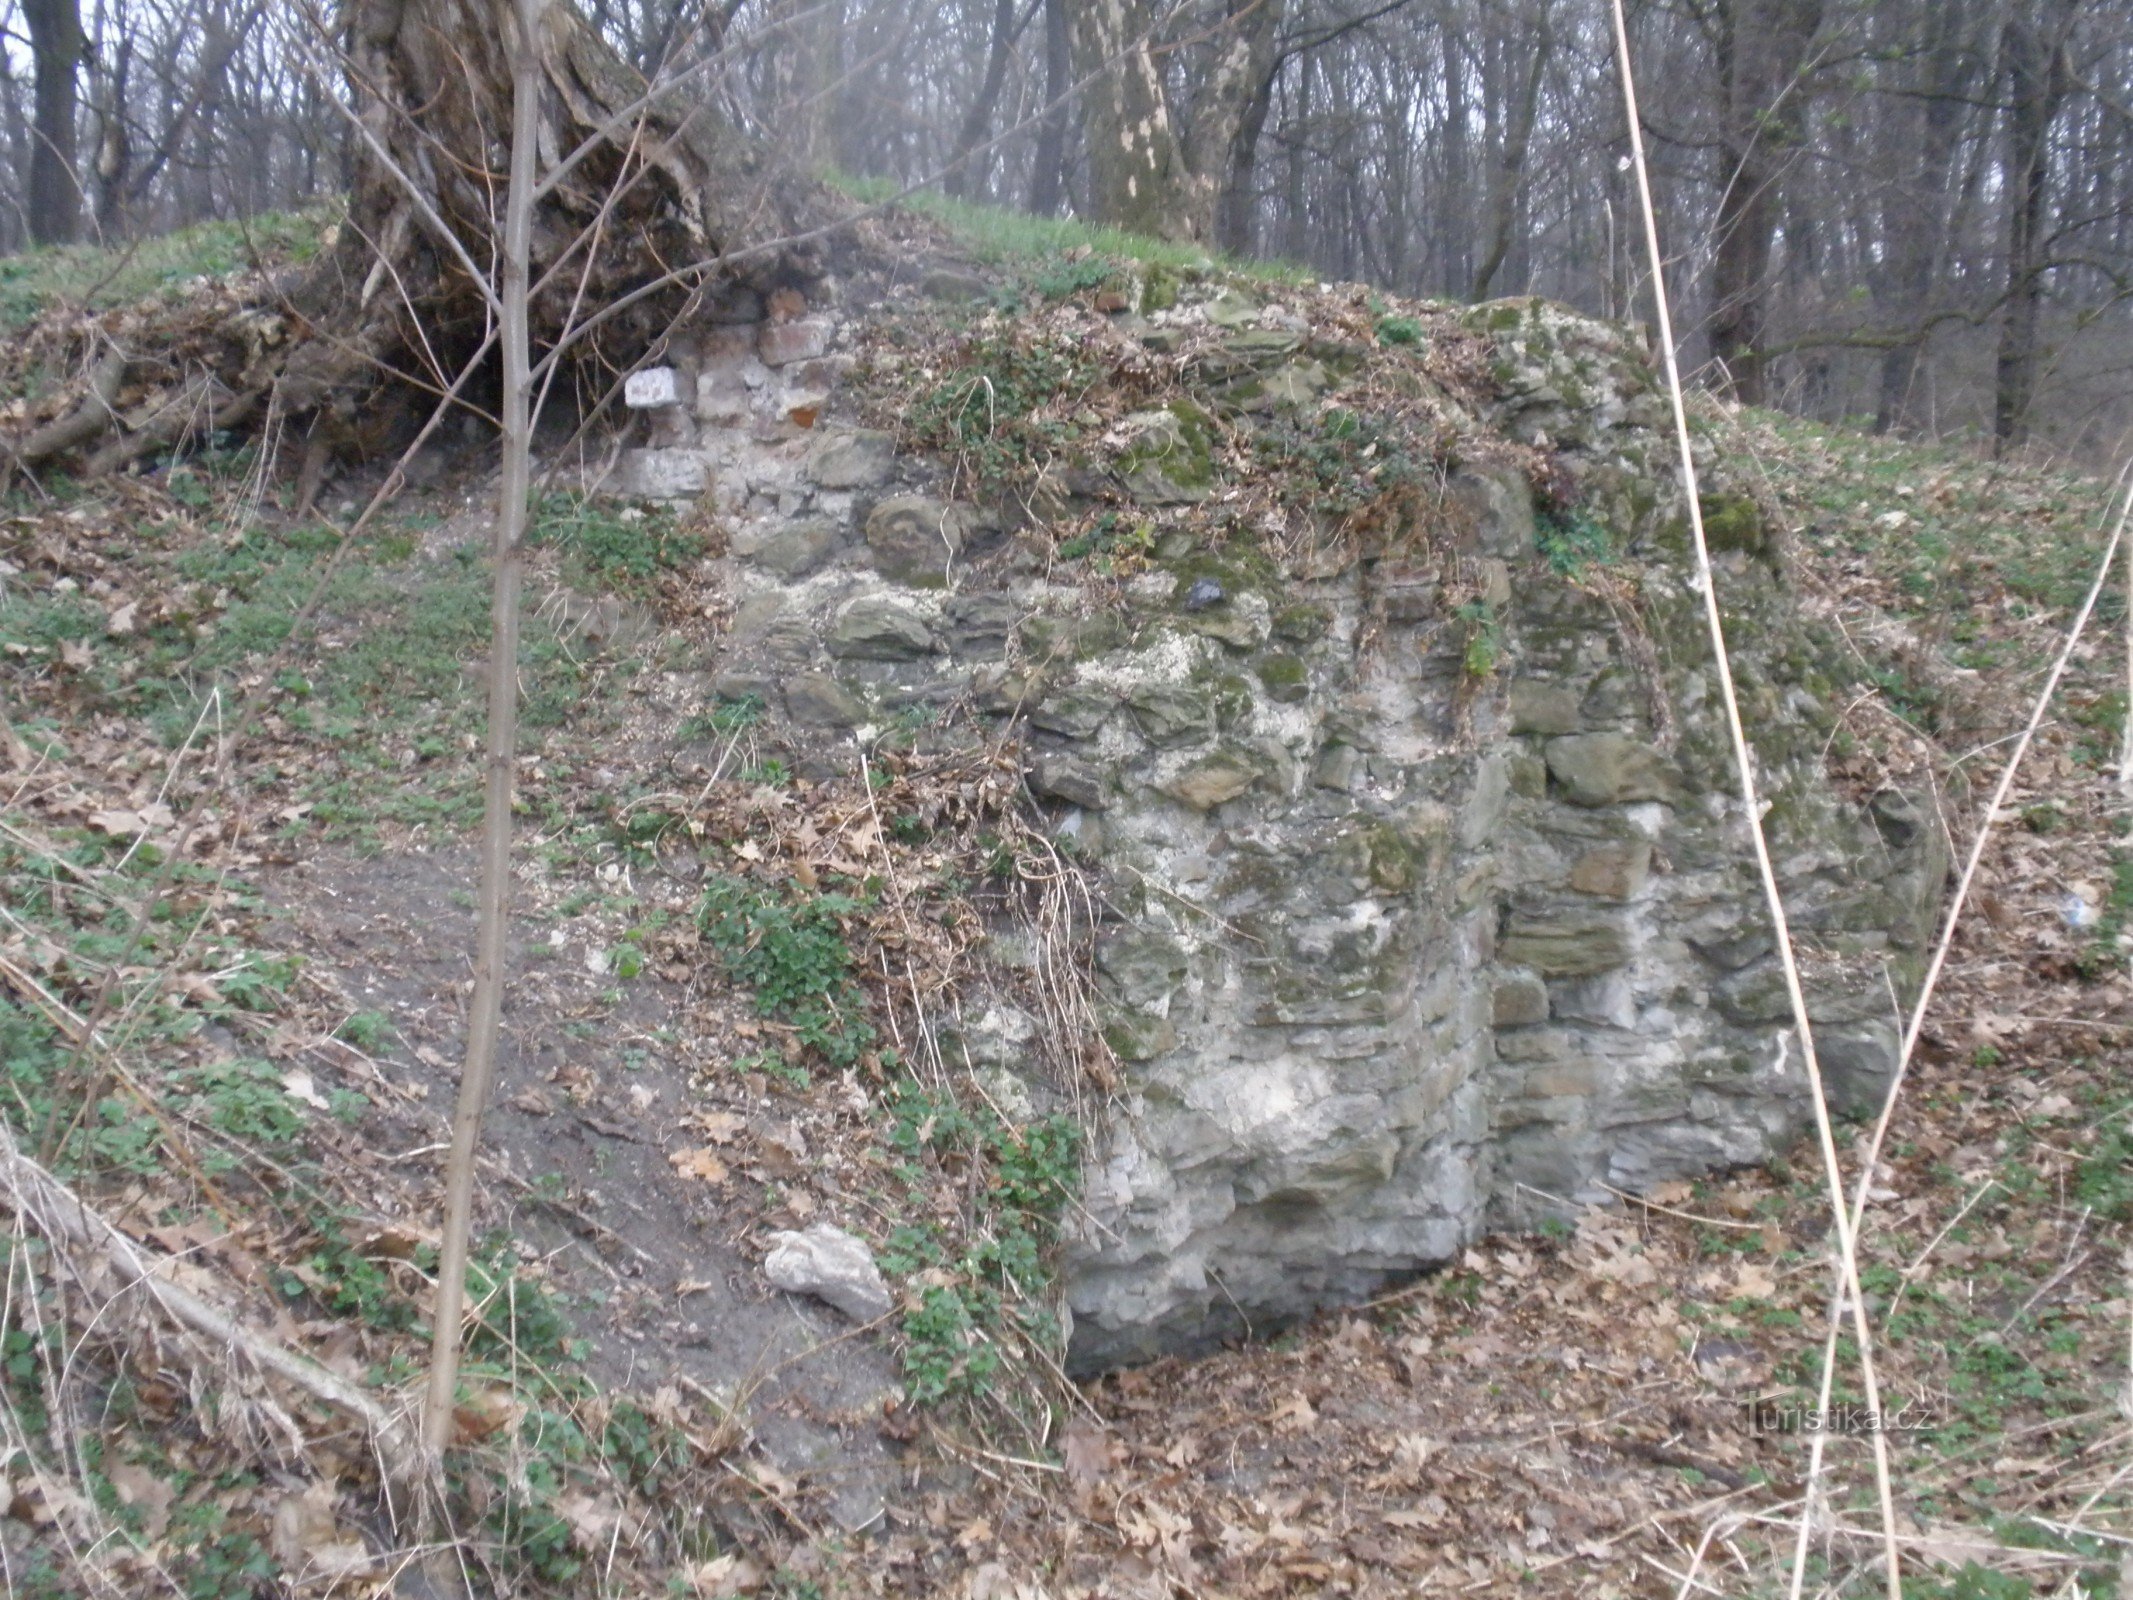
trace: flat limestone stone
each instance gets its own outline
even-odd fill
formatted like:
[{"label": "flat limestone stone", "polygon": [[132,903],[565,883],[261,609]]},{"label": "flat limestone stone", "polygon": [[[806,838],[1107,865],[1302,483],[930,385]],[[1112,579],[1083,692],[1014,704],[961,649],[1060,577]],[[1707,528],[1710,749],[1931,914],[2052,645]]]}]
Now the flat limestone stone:
[{"label": "flat limestone stone", "polygon": [[1197,811],[1207,811],[1242,796],[1256,782],[1259,774],[1255,765],[1232,753],[1218,752],[1191,765],[1160,786],[1164,793]]},{"label": "flat limestone stone", "polygon": [[788,715],[800,725],[842,728],[858,727],[866,719],[867,711],[863,702],[835,678],[824,673],[801,673],[788,680],[785,692]]},{"label": "flat limestone stone", "polygon": [[1108,802],[1103,772],[1093,764],[1066,753],[1053,751],[1039,753],[1032,761],[1029,773],[1029,785],[1036,793],[1093,810],[1103,809]]},{"label": "flat limestone stone", "polygon": [[637,448],[625,453],[621,476],[629,493],[648,499],[690,499],[702,494],[709,480],[709,468],[705,455],[694,449]]},{"label": "flat limestone stone", "polygon": [[1507,963],[1526,966],[1547,977],[1591,976],[1623,965],[1630,955],[1627,932],[1618,922],[1608,917],[1565,913],[1553,918],[1515,918],[1498,948],[1499,959]]},{"label": "flat limestone stone", "polygon": [[916,587],[944,587],[950,566],[968,541],[970,521],[967,511],[927,495],[901,495],[882,500],[867,517],[865,538],[876,569],[889,579]]},{"label": "flat limestone stone", "polygon": [[1590,807],[1674,798],[1679,786],[1669,763],[1655,748],[1622,734],[1609,732],[1566,736],[1550,740],[1545,752],[1549,771],[1572,804]]},{"label": "flat limestone stone", "polygon": [[912,661],[933,653],[936,641],[924,618],[913,606],[889,596],[865,595],[848,602],[837,614],[825,643],[831,655],[849,659],[885,661]]},{"label": "flat limestone stone", "polygon": [[762,1267],[769,1282],[786,1292],[809,1295],[828,1303],[854,1322],[865,1323],[886,1315],[893,1307],[893,1298],[865,1242],[831,1224],[818,1223],[803,1231],[782,1231],[770,1235],[771,1249]]},{"label": "flat limestone stone", "polygon": [[1507,699],[1513,734],[1564,735],[1577,733],[1580,726],[1580,695],[1571,685],[1524,678],[1511,684]]},{"label": "flat limestone stone", "polygon": [[1623,901],[1633,898],[1643,887],[1648,878],[1652,854],[1649,841],[1622,841],[1598,846],[1582,855],[1572,866],[1569,886],[1581,893]]},{"label": "flat limestone stone", "polygon": [[821,567],[835,551],[843,537],[837,524],[828,518],[807,517],[779,526],[766,533],[746,552],[736,551],[757,566],[790,582],[807,576]]},{"label": "flat limestone stone", "polygon": [[1530,1026],[1545,1022],[1549,1014],[1549,999],[1546,984],[1538,975],[1530,972],[1508,973],[1498,981],[1492,992],[1492,1023],[1497,1028]]},{"label": "flat limestone stone", "polygon": [[874,430],[838,430],[823,434],[809,450],[808,469],[817,484],[829,490],[850,490],[876,488],[887,482],[895,467],[895,444],[890,434]]}]

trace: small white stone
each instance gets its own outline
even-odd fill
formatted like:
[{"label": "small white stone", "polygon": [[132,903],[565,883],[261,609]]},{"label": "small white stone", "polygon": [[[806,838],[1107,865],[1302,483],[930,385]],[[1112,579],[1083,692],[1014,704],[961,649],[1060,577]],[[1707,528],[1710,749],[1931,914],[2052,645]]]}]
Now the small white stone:
[{"label": "small white stone", "polygon": [[771,1235],[772,1248],[763,1265],[764,1275],[777,1289],[818,1297],[856,1322],[870,1322],[889,1313],[894,1301],[866,1243],[832,1224],[817,1223],[802,1231],[782,1231]]},{"label": "small white stone", "polygon": [[641,370],[630,374],[625,381],[625,405],[632,409],[654,409],[678,404],[681,398],[680,377],[673,367],[661,366]]}]

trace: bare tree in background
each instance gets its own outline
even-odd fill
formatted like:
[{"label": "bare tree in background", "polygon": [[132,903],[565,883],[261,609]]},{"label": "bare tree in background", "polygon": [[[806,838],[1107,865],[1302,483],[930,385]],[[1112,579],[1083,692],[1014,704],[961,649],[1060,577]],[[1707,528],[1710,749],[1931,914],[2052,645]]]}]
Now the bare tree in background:
[{"label": "bare tree in background", "polygon": [[2043,290],[2046,209],[2052,173],[2047,150],[2051,129],[2063,106],[2070,86],[2065,44],[2079,0],[2019,0],[2009,12],[2001,34],[2002,70],[2006,99],[2002,184],[2006,195],[2006,296],[1996,363],[1993,433],[2000,448],[2020,444],[2028,436],[2038,357],[2038,322]]},{"label": "bare tree in background", "polygon": [[1781,210],[1779,186],[1795,156],[1809,92],[1802,75],[1823,17],[1823,0],[1721,0],[1697,18],[1710,34],[1718,75],[1720,144],[1725,164],[1715,223],[1715,244],[1707,327],[1712,357],[1739,399],[1759,405],[1766,397],[1763,342],[1774,239]]},{"label": "bare tree in background", "polygon": [[[1214,241],[1217,207],[1254,94],[1272,62],[1284,10],[1282,0],[1229,0],[1203,7],[1168,7],[1156,0],[1092,0],[1068,7],[1077,70],[1088,83],[1083,95],[1091,213],[1101,223],[1157,237],[1198,242]],[[1168,58],[1175,53],[1186,63],[1177,95],[1166,81]],[[1185,35],[1175,45],[1165,41],[1166,28]]]},{"label": "bare tree in background", "polygon": [[33,60],[35,108],[30,130],[27,223],[31,237],[39,244],[68,243],[79,237],[82,193],[78,169],[79,72],[86,43],[78,0],[22,0]]},{"label": "bare tree in background", "polygon": [[[583,0],[585,31],[641,72],[676,71],[723,51],[725,68],[686,91],[725,124],[788,150],[801,166],[910,183],[938,174],[963,199],[1103,222],[1229,250],[1287,255],[1325,276],[1362,276],[1393,290],[1457,297],[1538,292],[1601,312],[1627,304],[1618,149],[1597,12],[1552,0]],[[1654,74],[1644,109],[1661,201],[1680,228],[1687,353],[1742,396],[1834,418],[2096,448],[2133,420],[2122,370],[2133,363],[2133,18],[2100,0],[1644,0],[1631,21]],[[274,0],[0,0],[0,145],[17,181],[0,189],[0,250],[27,243],[33,193],[42,237],[64,236],[66,207],[118,243],[198,220],[339,203],[360,163],[355,130],[333,107],[339,71],[307,62],[296,10]],[[86,31],[69,71],[38,71],[32,37],[61,40],[70,16]],[[347,0],[342,15],[359,35],[385,11],[429,8]]]}]

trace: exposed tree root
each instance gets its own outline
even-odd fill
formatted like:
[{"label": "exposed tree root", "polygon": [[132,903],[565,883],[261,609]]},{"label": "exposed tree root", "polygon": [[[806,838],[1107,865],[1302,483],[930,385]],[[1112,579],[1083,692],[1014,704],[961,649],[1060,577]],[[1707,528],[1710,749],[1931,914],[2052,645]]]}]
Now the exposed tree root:
[{"label": "exposed tree root", "polygon": [[[129,347],[91,318],[77,318],[53,354],[80,376],[14,438],[0,438],[0,477],[68,462],[93,475],[272,416],[287,424],[279,433],[309,455],[358,460],[398,446],[414,428],[418,401],[447,391],[494,330],[493,244],[500,222],[499,135],[510,125],[509,0],[360,0],[346,8],[333,45],[318,25],[315,70],[344,80],[360,158],[347,216],[308,266],[253,276],[240,297],[220,296],[207,318],[149,314]],[[655,91],[566,3],[548,8],[540,33],[542,185],[533,232],[531,325],[536,355],[554,350],[601,312],[598,329],[575,340],[570,360],[602,381],[630,367],[694,300],[742,285],[759,291],[818,279],[824,267],[814,246],[776,242],[817,233],[831,211],[819,188],[786,172],[714,110],[715,68]]]}]

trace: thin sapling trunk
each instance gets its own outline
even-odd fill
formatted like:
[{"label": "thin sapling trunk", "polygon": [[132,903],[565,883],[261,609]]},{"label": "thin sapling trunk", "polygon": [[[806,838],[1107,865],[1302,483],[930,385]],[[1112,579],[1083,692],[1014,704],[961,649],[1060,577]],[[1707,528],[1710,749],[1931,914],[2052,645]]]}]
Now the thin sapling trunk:
[{"label": "thin sapling trunk", "polygon": [[429,1388],[423,1423],[423,1445],[434,1469],[450,1439],[456,1389],[477,1150],[494,1083],[505,974],[511,871],[511,813],[515,772],[518,651],[523,562],[531,473],[531,360],[528,302],[540,91],[539,26],[549,0],[517,0],[517,28],[512,40],[512,136],[500,268],[500,338],[503,369],[500,488],[495,539],[486,747],[486,782],[476,963],[466,1046],[447,1173],[446,1213],[439,1261]]}]

